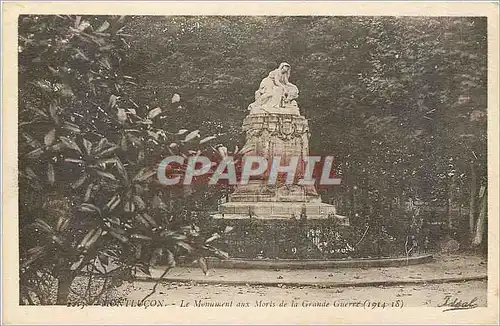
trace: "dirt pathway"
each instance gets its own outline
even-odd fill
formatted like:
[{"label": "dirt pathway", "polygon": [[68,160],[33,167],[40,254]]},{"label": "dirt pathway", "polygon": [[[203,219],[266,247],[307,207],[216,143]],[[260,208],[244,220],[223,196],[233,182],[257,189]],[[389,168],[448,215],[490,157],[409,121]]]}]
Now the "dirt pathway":
[{"label": "dirt pathway", "polygon": [[[165,276],[170,281],[183,282],[193,280],[201,283],[205,282],[213,284],[244,285],[276,285],[280,284],[312,286],[324,284],[339,287],[341,283],[351,285],[374,282],[369,285],[386,285],[383,281],[415,283],[420,283],[425,280],[440,279],[453,279],[458,280],[481,276],[485,277],[487,273],[487,264],[486,259],[476,256],[454,255],[452,256],[436,256],[433,262],[424,264],[398,267],[368,268],[333,268],[308,270],[274,269],[211,269],[208,276],[203,273],[199,267],[188,268],[184,267],[176,267]],[[157,279],[165,271],[160,268],[152,269],[152,276]]]},{"label": "dirt pathway", "polygon": [[[400,303],[407,307],[414,307],[423,306],[436,307],[445,301],[446,296],[450,296],[450,300],[455,298],[465,301],[470,301],[476,298],[475,303],[479,306],[486,306],[487,286],[487,281],[471,281],[456,283],[432,284],[412,286],[378,287],[317,288],[311,287],[289,287],[285,286],[277,287],[253,286],[200,285],[180,283],[169,283],[158,286],[156,293],[148,299],[161,300],[164,305],[177,306],[188,304],[192,306],[199,302],[204,303],[216,302],[223,303],[232,301],[234,306],[238,303],[248,303],[254,307],[257,301],[270,302],[277,306],[283,299],[286,303],[293,301],[301,305],[315,304],[320,305],[326,302],[330,307],[338,305],[361,302],[365,305],[365,301],[386,303],[388,305]],[[149,282],[137,282],[123,289],[122,295],[131,300],[140,300],[151,291],[154,284]]]}]

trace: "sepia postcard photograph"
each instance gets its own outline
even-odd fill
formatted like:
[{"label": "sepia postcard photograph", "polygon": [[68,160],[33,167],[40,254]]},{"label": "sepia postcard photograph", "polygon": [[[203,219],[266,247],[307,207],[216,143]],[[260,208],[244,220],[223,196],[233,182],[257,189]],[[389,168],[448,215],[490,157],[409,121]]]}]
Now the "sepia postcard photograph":
[{"label": "sepia postcard photograph", "polygon": [[2,324],[498,324],[498,268],[499,8],[496,2],[307,2],[303,1],[249,2],[3,2],[2,21]]}]

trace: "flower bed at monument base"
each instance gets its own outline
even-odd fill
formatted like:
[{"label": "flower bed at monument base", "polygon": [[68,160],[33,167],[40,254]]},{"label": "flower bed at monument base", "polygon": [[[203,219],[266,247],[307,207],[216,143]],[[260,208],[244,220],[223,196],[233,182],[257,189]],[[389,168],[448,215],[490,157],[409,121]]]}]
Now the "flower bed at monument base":
[{"label": "flower bed at monument base", "polygon": [[228,253],[230,258],[253,259],[294,259],[298,260],[311,259],[327,260],[333,259],[400,257],[410,256],[421,253],[420,247],[408,242],[407,238],[399,239],[390,235],[393,228],[357,227],[340,225],[335,219],[314,220],[302,219],[277,220],[269,219],[214,219],[208,218],[201,222],[204,227],[205,232],[222,234],[222,231],[229,227],[233,229],[218,240],[213,241],[212,245]]}]

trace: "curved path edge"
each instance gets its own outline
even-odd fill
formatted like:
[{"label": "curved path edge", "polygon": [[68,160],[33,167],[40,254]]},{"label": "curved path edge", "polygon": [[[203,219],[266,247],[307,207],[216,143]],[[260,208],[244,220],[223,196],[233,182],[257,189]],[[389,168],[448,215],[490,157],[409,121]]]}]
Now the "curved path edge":
[{"label": "curved path edge", "polygon": [[[321,287],[365,287],[439,283],[455,283],[467,281],[482,281],[488,279],[486,264],[483,258],[478,257],[444,256],[438,256],[435,260],[431,254],[407,258],[381,259],[377,260],[369,259],[325,261],[313,260],[294,261],[286,260],[261,260],[247,261],[236,259],[229,260],[233,265],[235,261],[247,270],[240,269],[231,264],[229,269],[226,261],[223,269],[209,261],[209,275],[204,275],[199,267],[192,264],[188,267],[180,267],[160,280],[167,282],[172,282],[196,284],[246,286],[252,285],[269,286],[285,286],[298,287],[302,286]],[[151,270],[151,276],[140,273],[135,280],[145,282],[158,282],[164,271],[165,266],[157,266]],[[291,267],[291,263],[300,265]],[[417,266],[408,265],[422,264]]]},{"label": "curved path edge", "polygon": [[240,269],[273,269],[277,268],[300,269],[315,269],[338,268],[376,267],[396,267],[428,263],[434,260],[431,254],[420,255],[420,256],[392,258],[372,259],[329,260],[312,260],[306,259],[302,260],[284,259],[263,259],[259,260],[233,259],[222,260],[214,258],[207,258],[210,267],[215,268]]},{"label": "curved path edge", "polygon": [[[453,283],[469,281],[486,280],[488,278],[486,274],[481,275],[477,275],[460,277],[446,277],[438,278],[416,279],[399,279],[381,280],[359,281],[340,282],[330,281],[288,281],[284,280],[280,281],[250,280],[218,280],[178,277],[167,277],[162,279],[163,281],[170,282],[175,282],[199,284],[241,285],[253,285],[276,286],[302,286],[325,287],[363,287],[386,286],[413,284]],[[151,277],[139,276],[135,278],[139,281],[152,282],[160,281],[158,277]]]}]

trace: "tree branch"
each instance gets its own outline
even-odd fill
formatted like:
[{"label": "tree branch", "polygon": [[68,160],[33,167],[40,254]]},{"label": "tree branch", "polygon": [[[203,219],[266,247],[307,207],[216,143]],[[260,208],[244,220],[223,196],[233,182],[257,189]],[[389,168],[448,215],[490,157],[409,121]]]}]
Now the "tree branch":
[{"label": "tree branch", "polygon": [[155,292],[156,294],[156,290],[158,286],[163,280],[163,279],[168,272],[172,267],[170,266],[165,269],[165,270],[157,281],[153,287],[153,288],[149,294],[144,297],[141,301],[142,302],[144,302],[147,298],[151,297]]}]

